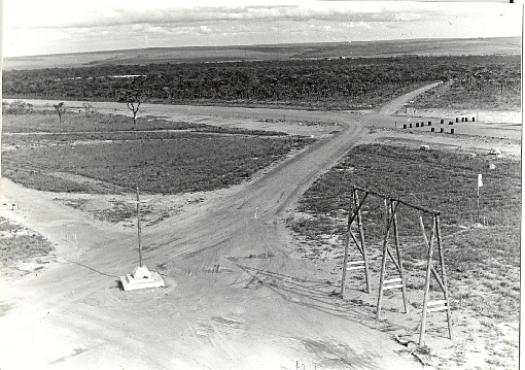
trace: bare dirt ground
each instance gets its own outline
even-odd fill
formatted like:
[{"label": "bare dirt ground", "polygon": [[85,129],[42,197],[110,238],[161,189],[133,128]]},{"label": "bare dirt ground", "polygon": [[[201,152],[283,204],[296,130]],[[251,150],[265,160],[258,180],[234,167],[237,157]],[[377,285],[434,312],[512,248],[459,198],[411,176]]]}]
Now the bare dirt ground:
[{"label": "bare dirt ground", "polygon": [[[518,363],[519,261],[519,225],[521,181],[518,162],[510,155],[499,156],[487,155],[488,151],[470,148],[467,155],[457,147],[441,142],[411,141],[407,134],[393,138],[394,132],[386,130],[368,144],[363,142],[316,182],[301,199],[297,208],[299,212],[290,212],[288,224],[299,241],[290,246],[295,257],[314,260],[322,264],[324,270],[333,271],[335,286],[340,282],[346,219],[347,186],[350,182],[383,192],[389,192],[404,199],[431,205],[442,211],[443,243],[445,247],[448,278],[454,322],[454,341],[443,339],[447,336],[445,316],[441,313],[431,315],[432,335],[425,340],[428,347],[417,353],[424,361],[440,369],[459,368],[472,369],[476,368],[505,369],[516,368]],[[409,347],[416,348],[423,297],[424,269],[422,237],[418,230],[408,231],[418,215],[406,213],[398,218],[409,222],[402,226],[400,238],[411,313],[404,315],[399,291],[388,291],[388,308],[384,313],[392,327],[387,329]],[[364,281],[362,271],[350,272],[346,299],[360,304],[371,313],[375,312],[382,240],[380,205],[379,200],[363,208],[367,248],[373,256],[370,262],[372,273],[372,294],[363,293]],[[478,169],[483,173],[485,186],[482,190],[482,200],[486,196],[505,200],[493,202],[486,208],[482,205],[482,212],[488,221],[485,227],[477,223],[475,205],[475,178]],[[457,175],[474,168],[462,181],[457,181]],[[461,142],[462,146],[477,144],[469,137]],[[351,243],[351,261],[359,255]],[[496,166],[492,171],[485,170],[487,162]],[[429,151],[419,149],[422,143],[430,147]]]},{"label": "bare dirt ground", "polygon": [[[319,174],[330,167],[357,143],[384,139],[418,143],[427,140],[462,148],[465,140],[474,151],[485,140],[507,140],[516,147],[516,129],[505,131],[502,139],[491,139],[492,132],[478,130],[475,137],[469,134],[441,135],[398,129],[399,122],[413,118],[389,116],[398,109],[390,104],[387,110],[367,114],[254,108],[146,105],[144,113],[176,119],[247,128],[253,127],[311,135],[320,138],[316,143],[261,174],[248,183],[218,192],[192,204],[192,196],[161,200],[171,204],[187,201],[186,206],[144,229],[145,264],[164,275],[167,288],[125,294],[117,285],[118,276],[130,272],[137,263],[136,240],[133,228],[102,221],[84,210],[63,203],[72,196],[28,190],[5,179],[2,183],[2,195],[6,201],[18,203],[18,210],[2,210],[4,215],[42,234],[55,245],[57,259],[44,268],[17,280],[2,279],[0,287],[5,308],[0,315],[2,353],[0,364],[1,369],[51,368],[200,369],[316,369],[361,368],[407,369],[421,367],[407,348],[396,343],[388,332],[392,323],[373,321],[374,312],[359,301],[343,300],[332,293],[340,288],[334,284],[336,272],[325,269],[322,263],[296,258],[289,253],[289,245],[296,242],[285,227],[286,212]],[[105,113],[127,113],[124,105],[115,103],[93,103],[94,108]],[[397,107],[414,96],[410,94],[396,102]],[[444,346],[456,345],[447,341]],[[103,198],[91,199],[95,203]]]},{"label": "bare dirt ground", "polygon": [[431,108],[424,109],[406,108],[398,111],[398,114],[408,116],[447,117],[451,119],[457,117],[468,117],[470,121],[472,117],[475,117],[478,121],[486,123],[498,123],[517,124],[521,124],[522,119],[520,111],[500,110],[460,109],[429,109]]},{"label": "bare dirt ground", "polygon": [[[521,142],[519,138],[513,138],[521,134],[520,131],[511,132],[512,138],[504,132],[495,128],[489,132],[484,131],[488,136],[478,136],[470,134],[444,134],[430,133],[427,129],[415,130],[384,129],[380,130],[374,129],[370,129],[369,135],[361,143],[374,143],[372,142],[394,145],[398,144],[412,148],[419,148],[423,145],[429,145],[430,148],[486,155],[492,150],[498,150],[502,153],[499,157],[504,156],[518,160],[521,158]],[[492,131],[497,131],[495,133],[496,137],[491,137]]]}]

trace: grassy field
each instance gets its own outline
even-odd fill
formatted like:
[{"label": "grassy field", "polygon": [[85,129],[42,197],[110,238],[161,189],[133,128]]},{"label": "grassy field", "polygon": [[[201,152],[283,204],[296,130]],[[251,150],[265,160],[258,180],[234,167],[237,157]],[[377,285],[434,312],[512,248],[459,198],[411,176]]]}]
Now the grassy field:
[{"label": "grassy field", "polygon": [[[322,260],[334,266],[334,271],[340,271],[343,249],[343,234],[345,230],[350,184],[355,184],[441,211],[443,242],[455,323],[455,332],[466,341],[453,346],[443,343],[447,347],[442,354],[434,353],[436,361],[443,363],[442,368],[464,364],[468,356],[481,357],[490,368],[507,368],[515,366],[520,299],[520,250],[521,178],[519,162],[503,158],[498,159],[437,150],[423,151],[401,147],[370,144],[356,147],[339,163],[314,183],[299,202],[298,212],[287,221],[297,237],[305,241],[297,251],[306,258]],[[425,250],[415,213],[403,207],[399,214],[401,248],[408,280],[408,293],[418,295],[424,283],[424,266]],[[378,268],[381,258],[379,250],[384,226],[381,201],[369,198],[363,207],[364,227],[371,257],[373,280],[378,279]],[[481,189],[481,215],[486,219],[486,226],[477,225],[476,189],[478,173],[482,173],[484,185]],[[509,335],[504,338],[502,328],[512,327]],[[488,170],[488,162],[496,164],[496,169]],[[475,353],[483,345],[485,354]],[[417,298],[414,308],[421,309]]]},{"label": "grassy field", "polygon": [[149,130],[172,129],[178,130],[195,128],[197,126],[184,122],[172,122],[160,119],[150,118],[139,118],[136,127],[133,126],[132,118],[121,115],[108,115],[96,113],[91,114],[67,113],[64,116],[62,122],[60,122],[56,113],[49,111],[32,112],[26,111],[14,111],[13,109],[3,108],[3,132],[7,133],[18,132],[83,132],[87,131],[102,132],[106,132],[139,129],[137,130]]},{"label": "grassy field", "polygon": [[[519,228],[520,220],[514,216],[521,211],[520,198],[521,182],[520,178],[519,163],[505,159],[494,160],[494,158],[433,150],[429,151],[410,150],[400,147],[377,145],[357,146],[344,160],[313,184],[299,203],[299,210],[317,215],[322,218],[336,218],[347,212],[348,184],[352,183],[371,188],[417,204],[443,211],[442,222],[444,231],[453,232],[477,222],[476,194],[477,174],[481,173],[484,177],[484,186],[481,190],[481,214],[485,216],[488,225]],[[365,209],[370,219],[378,220],[380,215],[379,204],[372,203],[370,207]],[[369,237],[379,237],[382,231],[380,222],[368,226],[370,230],[364,230]],[[417,230],[410,227],[410,219],[400,219],[401,228],[409,234]],[[344,224],[333,224],[329,221],[325,227],[344,227]],[[488,169],[488,163],[493,161],[497,168],[493,170]]]},{"label": "grassy field", "polygon": [[[2,129],[3,133],[28,133],[41,132],[52,133],[57,132],[74,134],[75,132],[82,133],[83,137],[99,138],[106,133],[117,131],[149,130],[153,131],[172,130],[188,130],[202,132],[233,134],[241,134],[273,136],[285,135],[281,132],[245,130],[240,128],[226,128],[203,124],[198,124],[181,121],[172,121],[156,117],[139,117],[135,127],[130,116],[107,114],[83,112],[65,112],[60,123],[56,113],[49,111],[33,111],[31,106],[22,102],[15,104],[7,104],[3,106]],[[86,132],[92,132],[92,136],[87,136]]]},{"label": "grassy field", "polygon": [[[119,116],[85,116],[81,114],[71,114],[64,123],[72,131],[65,134],[52,133],[62,128],[57,126],[57,118],[47,113],[34,113],[21,115],[5,115],[7,131],[27,133],[31,130],[48,131],[49,135],[26,134],[22,135],[6,135],[3,141],[3,174],[17,182],[34,189],[56,191],[105,193],[132,189],[138,184],[143,191],[173,194],[177,193],[217,189],[242,182],[259,170],[282,158],[292,149],[298,149],[314,140],[307,138],[287,136],[281,133],[258,132],[235,129],[222,129],[209,126],[184,125],[192,131],[172,132],[126,133],[113,131],[127,128],[130,120]],[[157,119],[145,120],[139,122],[141,128],[158,128],[177,127],[177,123]],[[90,133],[78,133],[84,131],[100,130],[104,132]]]},{"label": "grassy field", "polygon": [[16,262],[25,262],[37,257],[43,257],[50,253],[53,249],[52,245],[44,238],[38,234],[22,227],[3,217],[0,217],[0,264],[8,266]]}]

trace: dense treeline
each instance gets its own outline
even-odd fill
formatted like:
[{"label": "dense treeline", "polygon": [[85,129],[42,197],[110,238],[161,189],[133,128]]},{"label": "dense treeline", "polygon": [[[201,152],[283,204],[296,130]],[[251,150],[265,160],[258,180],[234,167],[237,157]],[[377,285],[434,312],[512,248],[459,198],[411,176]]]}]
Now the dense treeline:
[{"label": "dense treeline", "polygon": [[417,85],[430,81],[460,81],[479,88],[487,84],[496,85],[503,89],[520,90],[520,56],[411,57],[390,58],[244,62],[187,64],[165,64],[87,67],[70,69],[13,70],[5,72],[3,79],[3,92],[5,97],[29,97],[88,100],[117,100],[129,89],[134,76],[142,75],[147,77],[146,87],[149,101],[171,103],[200,102],[262,103],[304,105],[339,108],[363,108],[379,104]]},{"label": "dense treeline", "polygon": [[521,79],[519,74],[513,69],[509,71],[505,69],[498,70],[494,68],[491,70],[473,71],[472,74],[460,76],[437,88],[428,91],[417,97],[414,106],[418,108],[442,108],[444,107],[456,109],[502,109],[519,110],[521,103]]}]

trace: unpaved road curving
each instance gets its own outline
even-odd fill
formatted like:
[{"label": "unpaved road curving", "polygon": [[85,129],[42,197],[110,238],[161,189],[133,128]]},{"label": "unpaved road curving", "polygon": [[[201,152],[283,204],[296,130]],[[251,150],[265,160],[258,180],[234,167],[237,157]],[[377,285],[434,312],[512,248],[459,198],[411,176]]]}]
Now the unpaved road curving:
[{"label": "unpaved road curving", "polygon": [[[420,368],[387,334],[370,327],[362,315],[371,315],[358,305],[331,295],[337,288],[337,276],[330,276],[313,262],[289,258],[290,239],[284,226],[286,211],[319,174],[333,164],[369,132],[362,123],[373,118],[358,115],[286,110],[286,119],[311,119],[342,124],[344,128],[336,135],[318,140],[314,145],[233,193],[188,211],[183,218],[168,219],[144,232],[145,264],[164,275],[168,288],[126,293],[117,287],[118,276],[131,271],[137,262],[135,234],[114,230],[83,219],[81,214],[33,190],[29,190],[4,179],[2,192],[5,198],[18,203],[19,210],[4,211],[57,243],[59,258],[55,264],[17,281],[2,283],[0,300],[10,308],[0,319],[0,369],[54,368],[76,369],[295,369],[297,365],[306,369],[377,369]],[[233,115],[229,109],[213,107],[214,115]],[[265,110],[257,108],[263,116],[284,114]],[[239,114],[247,114],[240,108],[231,108]],[[217,264],[219,272],[211,272]]]},{"label": "unpaved road curving", "polygon": [[421,87],[396,98],[384,105],[379,109],[379,113],[383,115],[392,115],[396,113],[405,103],[413,99],[419,95],[442,84],[442,81],[438,81]]}]

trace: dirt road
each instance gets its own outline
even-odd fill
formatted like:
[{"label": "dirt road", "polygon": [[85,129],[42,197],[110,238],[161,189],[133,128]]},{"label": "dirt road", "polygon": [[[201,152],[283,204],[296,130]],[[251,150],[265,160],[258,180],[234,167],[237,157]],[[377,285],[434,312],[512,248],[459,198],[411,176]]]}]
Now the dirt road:
[{"label": "dirt road", "polygon": [[[78,213],[39,193],[4,180],[2,190],[6,199],[19,203],[19,208],[10,215],[43,234],[59,245],[57,263],[20,280],[2,283],[2,304],[9,309],[0,319],[2,331],[0,369],[52,368],[75,369],[275,369],[400,368],[420,368],[388,335],[371,327],[362,315],[372,315],[355,304],[332,295],[337,279],[312,262],[288,258],[292,242],[284,227],[286,212],[316,177],[340,158],[369,131],[361,123],[371,118],[344,113],[293,111],[286,110],[286,119],[310,119],[343,124],[344,128],[336,135],[320,139],[305,151],[275,167],[265,175],[241,188],[238,192],[215,199],[186,213],[185,217],[168,219],[144,232],[145,264],[163,274],[169,287],[126,294],[117,287],[118,276],[130,272],[137,263],[134,234],[116,231],[82,219]],[[263,117],[283,115],[282,110],[273,110],[212,107],[206,114],[225,116],[259,115]],[[163,115],[172,107],[154,106],[156,114]]]},{"label": "dirt road", "polygon": [[413,99],[419,95],[442,84],[442,81],[437,81],[437,82],[423,86],[406,94],[396,98],[384,105],[380,108],[379,113],[383,115],[392,115],[396,113],[405,103]]}]

